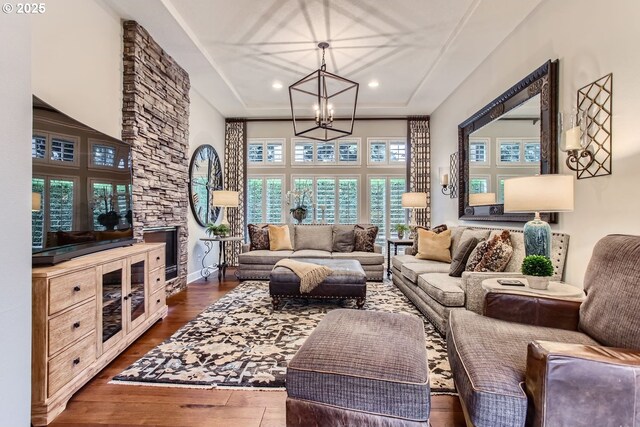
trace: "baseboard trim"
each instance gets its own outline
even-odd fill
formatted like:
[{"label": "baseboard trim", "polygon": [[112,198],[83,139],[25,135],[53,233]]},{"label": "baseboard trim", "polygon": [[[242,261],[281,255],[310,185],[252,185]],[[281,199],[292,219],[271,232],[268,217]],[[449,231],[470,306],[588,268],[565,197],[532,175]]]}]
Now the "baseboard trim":
[{"label": "baseboard trim", "polygon": [[[201,269],[187,275],[187,284],[189,284],[198,280],[202,279],[203,277],[201,273]],[[212,265],[209,268],[211,273],[209,277],[218,271],[218,268]]]}]

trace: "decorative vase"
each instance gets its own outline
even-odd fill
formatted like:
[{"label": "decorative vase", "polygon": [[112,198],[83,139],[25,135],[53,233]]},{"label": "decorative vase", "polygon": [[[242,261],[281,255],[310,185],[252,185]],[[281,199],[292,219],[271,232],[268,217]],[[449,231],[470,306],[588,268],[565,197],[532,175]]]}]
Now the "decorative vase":
[{"label": "decorative vase", "polygon": [[299,207],[292,210],[291,213],[292,217],[296,220],[298,224],[301,224],[304,219],[306,219],[307,215],[307,210],[304,208]]},{"label": "decorative vase", "polygon": [[547,276],[530,276],[528,275],[524,277],[527,279],[528,284],[531,289],[541,290],[545,290],[548,288],[549,284],[549,277]]},{"label": "decorative vase", "polygon": [[403,239],[404,237],[404,231],[398,231],[397,234],[399,239]]}]

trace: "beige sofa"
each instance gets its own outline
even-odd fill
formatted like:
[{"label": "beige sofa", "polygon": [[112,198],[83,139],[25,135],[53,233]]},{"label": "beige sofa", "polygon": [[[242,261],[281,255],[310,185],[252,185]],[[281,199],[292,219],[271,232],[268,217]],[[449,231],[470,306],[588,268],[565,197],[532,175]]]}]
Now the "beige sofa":
[{"label": "beige sofa", "polygon": [[[293,250],[272,251],[268,250],[250,250],[250,245],[243,245],[236,274],[239,280],[268,280],[273,267],[279,260],[287,258],[298,259],[346,259],[359,261],[369,281],[382,281],[384,273],[384,259],[381,246],[375,245],[374,252],[336,252],[332,250],[334,235],[348,229],[353,229],[356,225],[297,225],[289,224]],[[366,229],[370,224],[359,224]]]},{"label": "beige sofa", "polygon": [[[409,247],[404,255],[393,256],[391,263],[393,282],[435,326],[441,334],[445,334],[450,311],[463,308],[481,314],[484,300],[484,292],[481,286],[483,280],[495,277],[507,277],[512,278],[523,277],[520,271],[522,262],[525,255],[522,230],[510,230],[514,253],[504,272],[498,273],[464,272],[461,277],[449,277],[450,263],[416,259]],[[451,250],[453,254],[462,241],[471,238],[486,239],[502,232],[503,229],[458,226],[460,227],[451,227],[452,233]],[[552,259],[555,273],[551,280],[561,280],[563,276],[569,236],[562,233],[552,233]]]}]

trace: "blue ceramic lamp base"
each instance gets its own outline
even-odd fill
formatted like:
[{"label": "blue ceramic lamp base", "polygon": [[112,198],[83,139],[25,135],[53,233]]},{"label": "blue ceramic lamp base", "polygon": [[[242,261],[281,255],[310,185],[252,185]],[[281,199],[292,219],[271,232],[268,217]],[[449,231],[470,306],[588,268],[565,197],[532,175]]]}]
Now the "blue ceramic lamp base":
[{"label": "blue ceramic lamp base", "polygon": [[525,255],[542,255],[551,258],[551,229],[548,223],[541,220],[538,212],[536,211],[534,220],[527,222],[524,227]]}]

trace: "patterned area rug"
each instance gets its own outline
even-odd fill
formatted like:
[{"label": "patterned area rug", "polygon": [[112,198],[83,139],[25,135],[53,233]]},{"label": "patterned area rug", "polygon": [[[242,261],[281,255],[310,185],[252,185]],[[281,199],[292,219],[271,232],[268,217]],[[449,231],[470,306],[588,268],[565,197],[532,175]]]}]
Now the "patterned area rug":
[{"label": "patterned area rug", "polygon": [[[356,307],[353,301],[310,300],[286,300],[282,308],[273,312],[266,282],[249,281],[241,284],[180,329],[172,336],[114,378],[112,382],[162,386],[209,388],[222,387],[271,389],[284,387],[287,364],[326,313],[332,309]],[[382,283],[368,283],[365,310],[372,310],[415,314],[423,319],[427,338],[426,345],[431,373],[431,391],[436,394],[454,393],[453,381],[446,352],[446,342],[402,293],[389,281]]]}]

